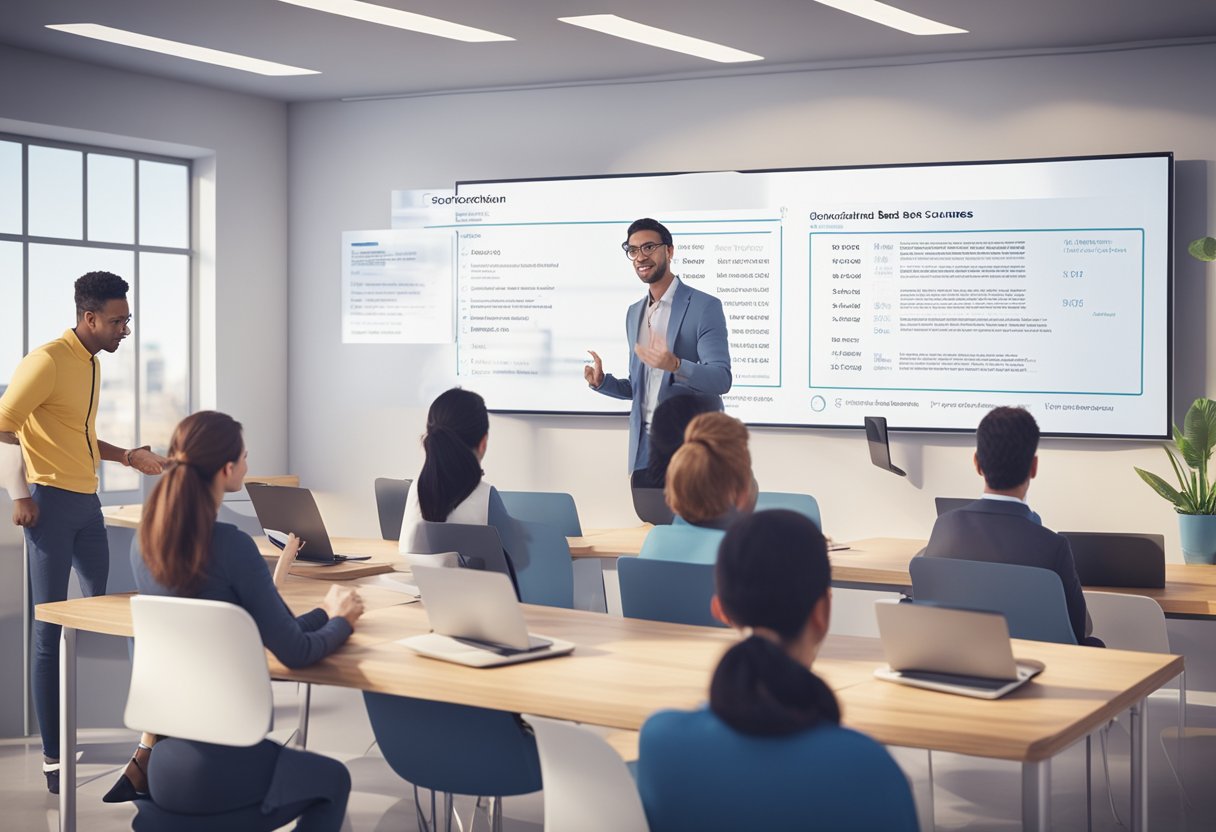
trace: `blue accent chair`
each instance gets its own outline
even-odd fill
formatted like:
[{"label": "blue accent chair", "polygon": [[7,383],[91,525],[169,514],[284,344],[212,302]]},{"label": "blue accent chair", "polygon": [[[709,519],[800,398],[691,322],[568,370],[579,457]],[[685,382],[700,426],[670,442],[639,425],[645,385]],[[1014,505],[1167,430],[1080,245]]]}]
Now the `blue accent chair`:
[{"label": "blue accent chair", "polygon": [[498,491],[507,511],[512,517],[522,521],[546,524],[556,529],[565,537],[579,536],[583,534],[574,499],[570,494],[559,492]]},{"label": "blue accent chair", "polygon": [[622,612],[625,617],[703,626],[726,626],[714,618],[710,611],[710,600],[714,593],[714,565],[710,563],[692,563],[625,557],[617,560]]},{"label": "blue accent chair", "polygon": [[785,509],[794,511],[811,519],[822,532],[823,528],[820,509],[817,501],[813,495],[787,492],[770,492],[760,491],[757,496],[756,511],[775,509]]},{"label": "blue accent chair", "polygon": [[698,527],[683,522],[671,525],[656,526],[647,534],[638,557],[645,560],[661,560],[712,565],[716,563],[718,548],[725,533],[721,530]]},{"label": "blue accent chair", "polygon": [[531,522],[510,518],[500,523],[498,531],[515,573],[521,602],[572,609],[574,605],[574,585],[573,564],[566,536],[560,531],[547,523]]}]

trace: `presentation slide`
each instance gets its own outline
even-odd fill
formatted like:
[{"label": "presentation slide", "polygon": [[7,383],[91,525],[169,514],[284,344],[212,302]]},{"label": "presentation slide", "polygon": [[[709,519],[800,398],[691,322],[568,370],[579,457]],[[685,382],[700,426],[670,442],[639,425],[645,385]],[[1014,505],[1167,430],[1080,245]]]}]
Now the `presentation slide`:
[{"label": "presentation slide", "polygon": [[459,183],[454,191],[415,192],[407,223],[447,237],[450,244],[456,331],[454,381],[481,393],[495,410],[570,413],[627,413],[629,403],[604,397],[584,385],[581,369],[594,349],[610,374],[627,376],[630,350],[625,331],[625,311],[646,292],[620,248],[630,221],[649,215],[669,226],[675,241],[672,269],[681,280],[720,299],[727,317],[733,378],[726,409],[750,424],[861,427],[864,416],[886,416],[892,429],[971,430],[987,410],[1001,403],[1028,407],[1048,434],[1155,437],[1167,435],[1170,385],[1170,257],[1172,156],[1152,155],[1006,162]]}]

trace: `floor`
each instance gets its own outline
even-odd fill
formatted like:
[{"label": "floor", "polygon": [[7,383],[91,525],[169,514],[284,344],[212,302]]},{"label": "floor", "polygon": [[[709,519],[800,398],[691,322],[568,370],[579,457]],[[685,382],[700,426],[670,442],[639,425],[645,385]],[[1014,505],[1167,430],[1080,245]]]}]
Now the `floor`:
[{"label": "floor", "polygon": [[[345,830],[352,832],[383,832],[418,829],[411,787],[393,774],[377,751],[358,692],[322,687],[313,691],[310,747],[344,761],[351,770],[354,784]],[[1184,805],[1162,747],[1169,745],[1170,758],[1177,764],[1177,700],[1172,691],[1163,691],[1150,699],[1150,828],[1161,830],[1216,830],[1216,825],[1216,708],[1201,700],[1188,709],[1188,728],[1183,750],[1184,778],[1191,805]],[[934,810],[937,830],[1020,830],[1020,773],[1015,765],[940,753],[932,755]],[[129,829],[133,810],[129,805],[111,806],[100,801],[133,747],[134,734],[124,730],[82,732],[78,829],[97,832]],[[0,802],[6,813],[0,828],[33,832],[54,832],[57,822],[56,799],[46,793],[35,740],[0,740]],[[1085,830],[1083,742],[1056,758],[1052,773],[1052,810],[1055,830]],[[1119,723],[1109,733],[1108,758],[1114,788],[1113,803],[1125,826],[1128,812],[1128,734]],[[1102,771],[1101,744],[1094,739],[1093,829],[1112,832],[1124,828],[1113,815]],[[543,825],[540,795],[507,799],[505,828],[511,832],[540,832]],[[928,794],[929,756],[923,751],[894,748],[893,753],[910,778],[919,802]],[[296,709],[295,685],[276,683],[277,724],[294,726]],[[457,811],[467,832],[473,799],[458,800]],[[484,807],[472,828],[489,829]],[[286,728],[271,735],[283,741],[291,732]]]}]

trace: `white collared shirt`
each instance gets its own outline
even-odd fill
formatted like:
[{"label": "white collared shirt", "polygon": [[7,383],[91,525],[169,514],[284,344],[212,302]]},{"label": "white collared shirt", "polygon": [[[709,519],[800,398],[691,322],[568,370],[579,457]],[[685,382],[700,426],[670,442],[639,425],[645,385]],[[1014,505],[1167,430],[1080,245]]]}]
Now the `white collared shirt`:
[{"label": "white collared shirt", "polygon": [[1018,503],[1028,506],[1029,504],[1025,500],[1009,495],[989,493],[986,492],[981,495],[981,499],[986,499]]},{"label": "white collared shirt", "polygon": [[[643,346],[658,344],[666,348],[668,326],[674,295],[679,282],[678,277],[673,279],[663,296],[655,303],[650,303],[649,292],[647,298],[648,304],[642,324],[639,328],[637,343]],[[657,406],[664,370],[648,367],[644,376],[643,421],[648,431]]]}]

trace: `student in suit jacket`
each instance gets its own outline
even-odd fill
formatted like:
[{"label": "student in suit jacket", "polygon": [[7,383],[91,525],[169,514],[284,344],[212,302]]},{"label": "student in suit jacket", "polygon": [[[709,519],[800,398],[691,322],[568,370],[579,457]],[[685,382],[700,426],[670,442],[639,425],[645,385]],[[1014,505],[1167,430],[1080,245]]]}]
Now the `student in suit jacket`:
[{"label": "student in suit jacket", "polygon": [[629,447],[629,468],[630,472],[648,467],[648,431],[657,405],[673,395],[692,392],[712,397],[717,409],[722,409],[721,396],[729,391],[732,382],[727,328],[720,300],[685,284],[669,268],[674,249],[672,235],[664,225],[650,218],[636,220],[628,229],[627,240],[622,246],[640,280],[648,286],[648,295],[630,307],[626,317],[627,339],[632,348],[627,380],[604,373],[600,356],[591,350],[593,363],[584,367],[585,379],[592,388],[611,397],[631,400]]},{"label": "student in suit jacket", "polygon": [[813,663],[830,624],[830,569],[824,536],[811,520],[793,511],[770,509],[740,520],[723,538],[715,568],[716,594],[710,603],[714,616],[746,635],[724,654],[710,681],[708,705],[691,710],[663,710],[649,717],[640,732],[637,786],[652,832],[757,829],[806,829],[911,832],[918,826],[909,783],[886,749],[869,737],[842,726],[839,705],[831,689],[813,671]]},{"label": "student in suit jacket", "polygon": [[1025,501],[1030,482],[1037,474],[1039,429],[1032,415],[1022,408],[998,407],[986,415],[978,427],[974,465],[986,483],[982,498],[938,517],[923,555],[1005,563],[1049,569],[1059,575],[1062,582],[1070,620],[1078,643],[1103,647],[1100,640],[1090,636],[1086,606],[1070,546],[1066,538],[1042,526],[1041,520]]}]

